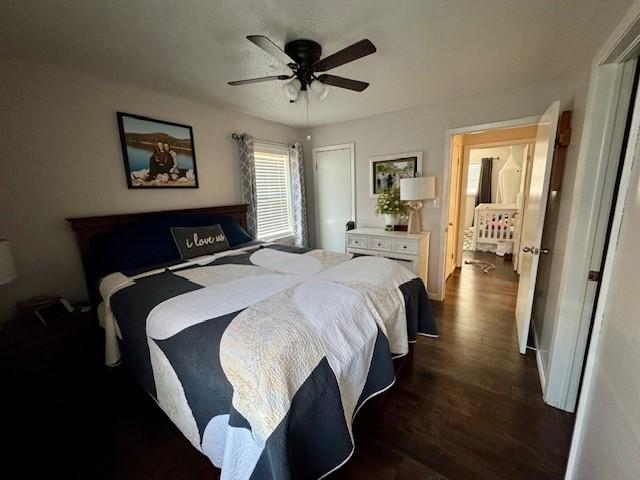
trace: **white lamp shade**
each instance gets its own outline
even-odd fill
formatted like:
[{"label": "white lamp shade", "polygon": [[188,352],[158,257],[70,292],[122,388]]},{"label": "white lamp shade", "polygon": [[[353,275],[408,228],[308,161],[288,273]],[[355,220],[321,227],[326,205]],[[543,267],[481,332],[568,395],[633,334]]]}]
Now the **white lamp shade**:
[{"label": "white lamp shade", "polygon": [[433,176],[426,177],[404,178],[400,180],[400,194],[401,200],[412,201],[434,199],[436,198],[435,183],[435,177]]},{"label": "white lamp shade", "polygon": [[15,279],[17,275],[15,270],[10,248],[9,242],[4,239],[0,239],[0,285],[3,285],[9,283]]},{"label": "white lamp shade", "polygon": [[302,86],[300,80],[294,78],[293,80],[283,85],[283,90],[286,98],[291,101],[295,101]]},{"label": "white lamp shade", "polygon": [[329,86],[324,84],[317,80],[314,80],[309,86],[309,87],[317,97],[319,101],[323,101],[327,96],[329,92]]}]

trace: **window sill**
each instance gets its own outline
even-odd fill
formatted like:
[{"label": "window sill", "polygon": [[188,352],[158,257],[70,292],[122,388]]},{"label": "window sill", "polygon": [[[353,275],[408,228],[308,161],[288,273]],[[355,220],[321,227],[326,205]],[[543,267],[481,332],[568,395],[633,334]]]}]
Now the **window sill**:
[{"label": "window sill", "polygon": [[268,237],[258,238],[257,240],[268,242],[271,242],[284,244],[293,245],[294,243],[295,238],[293,234],[287,234],[285,235],[276,236],[272,237]]}]

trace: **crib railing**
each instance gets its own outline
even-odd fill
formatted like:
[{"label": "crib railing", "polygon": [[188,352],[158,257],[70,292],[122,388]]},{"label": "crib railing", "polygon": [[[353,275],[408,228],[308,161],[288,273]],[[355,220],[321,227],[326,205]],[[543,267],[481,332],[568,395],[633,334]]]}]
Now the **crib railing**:
[{"label": "crib railing", "polygon": [[474,218],[474,232],[472,249],[477,251],[479,243],[486,244],[496,244],[499,242],[513,242],[515,220],[518,210],[516,204],[490,204],[484,203],[475,207]]}]

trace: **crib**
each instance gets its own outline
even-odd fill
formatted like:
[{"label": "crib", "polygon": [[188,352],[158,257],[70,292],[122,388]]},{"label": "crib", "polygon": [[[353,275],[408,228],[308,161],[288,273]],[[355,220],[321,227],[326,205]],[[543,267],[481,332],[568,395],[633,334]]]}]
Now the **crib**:
[{"label": "crib", "polygon": [[509,250],[512,251],[514,238],[515,220],[518,210],[516,204],[511,204],[483,203],[475,207],[473,229],[474,233],[473,237],[472,248],[475,251],[495,251],[499,242],[506,242],[511,243]]}]

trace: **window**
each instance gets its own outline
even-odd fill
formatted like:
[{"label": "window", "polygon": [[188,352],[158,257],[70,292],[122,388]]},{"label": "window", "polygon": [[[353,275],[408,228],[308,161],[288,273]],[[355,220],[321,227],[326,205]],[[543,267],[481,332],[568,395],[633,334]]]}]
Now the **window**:
[{"label": "window", "polygon": [[288,147],[270,144],[255,142],[254,148],[256,179],[257,209],[257,239],[271,239],[289,236],[293,234],[292,221],[291,192],[289,166],[289,154]]},{"label": "window", "polygon": [[478,190],[479,184],[481,164],[479,163],[472,163],[474,164],[469,164],[468,177],[466,192],[466,196],[471,196],[476,195]]}]

